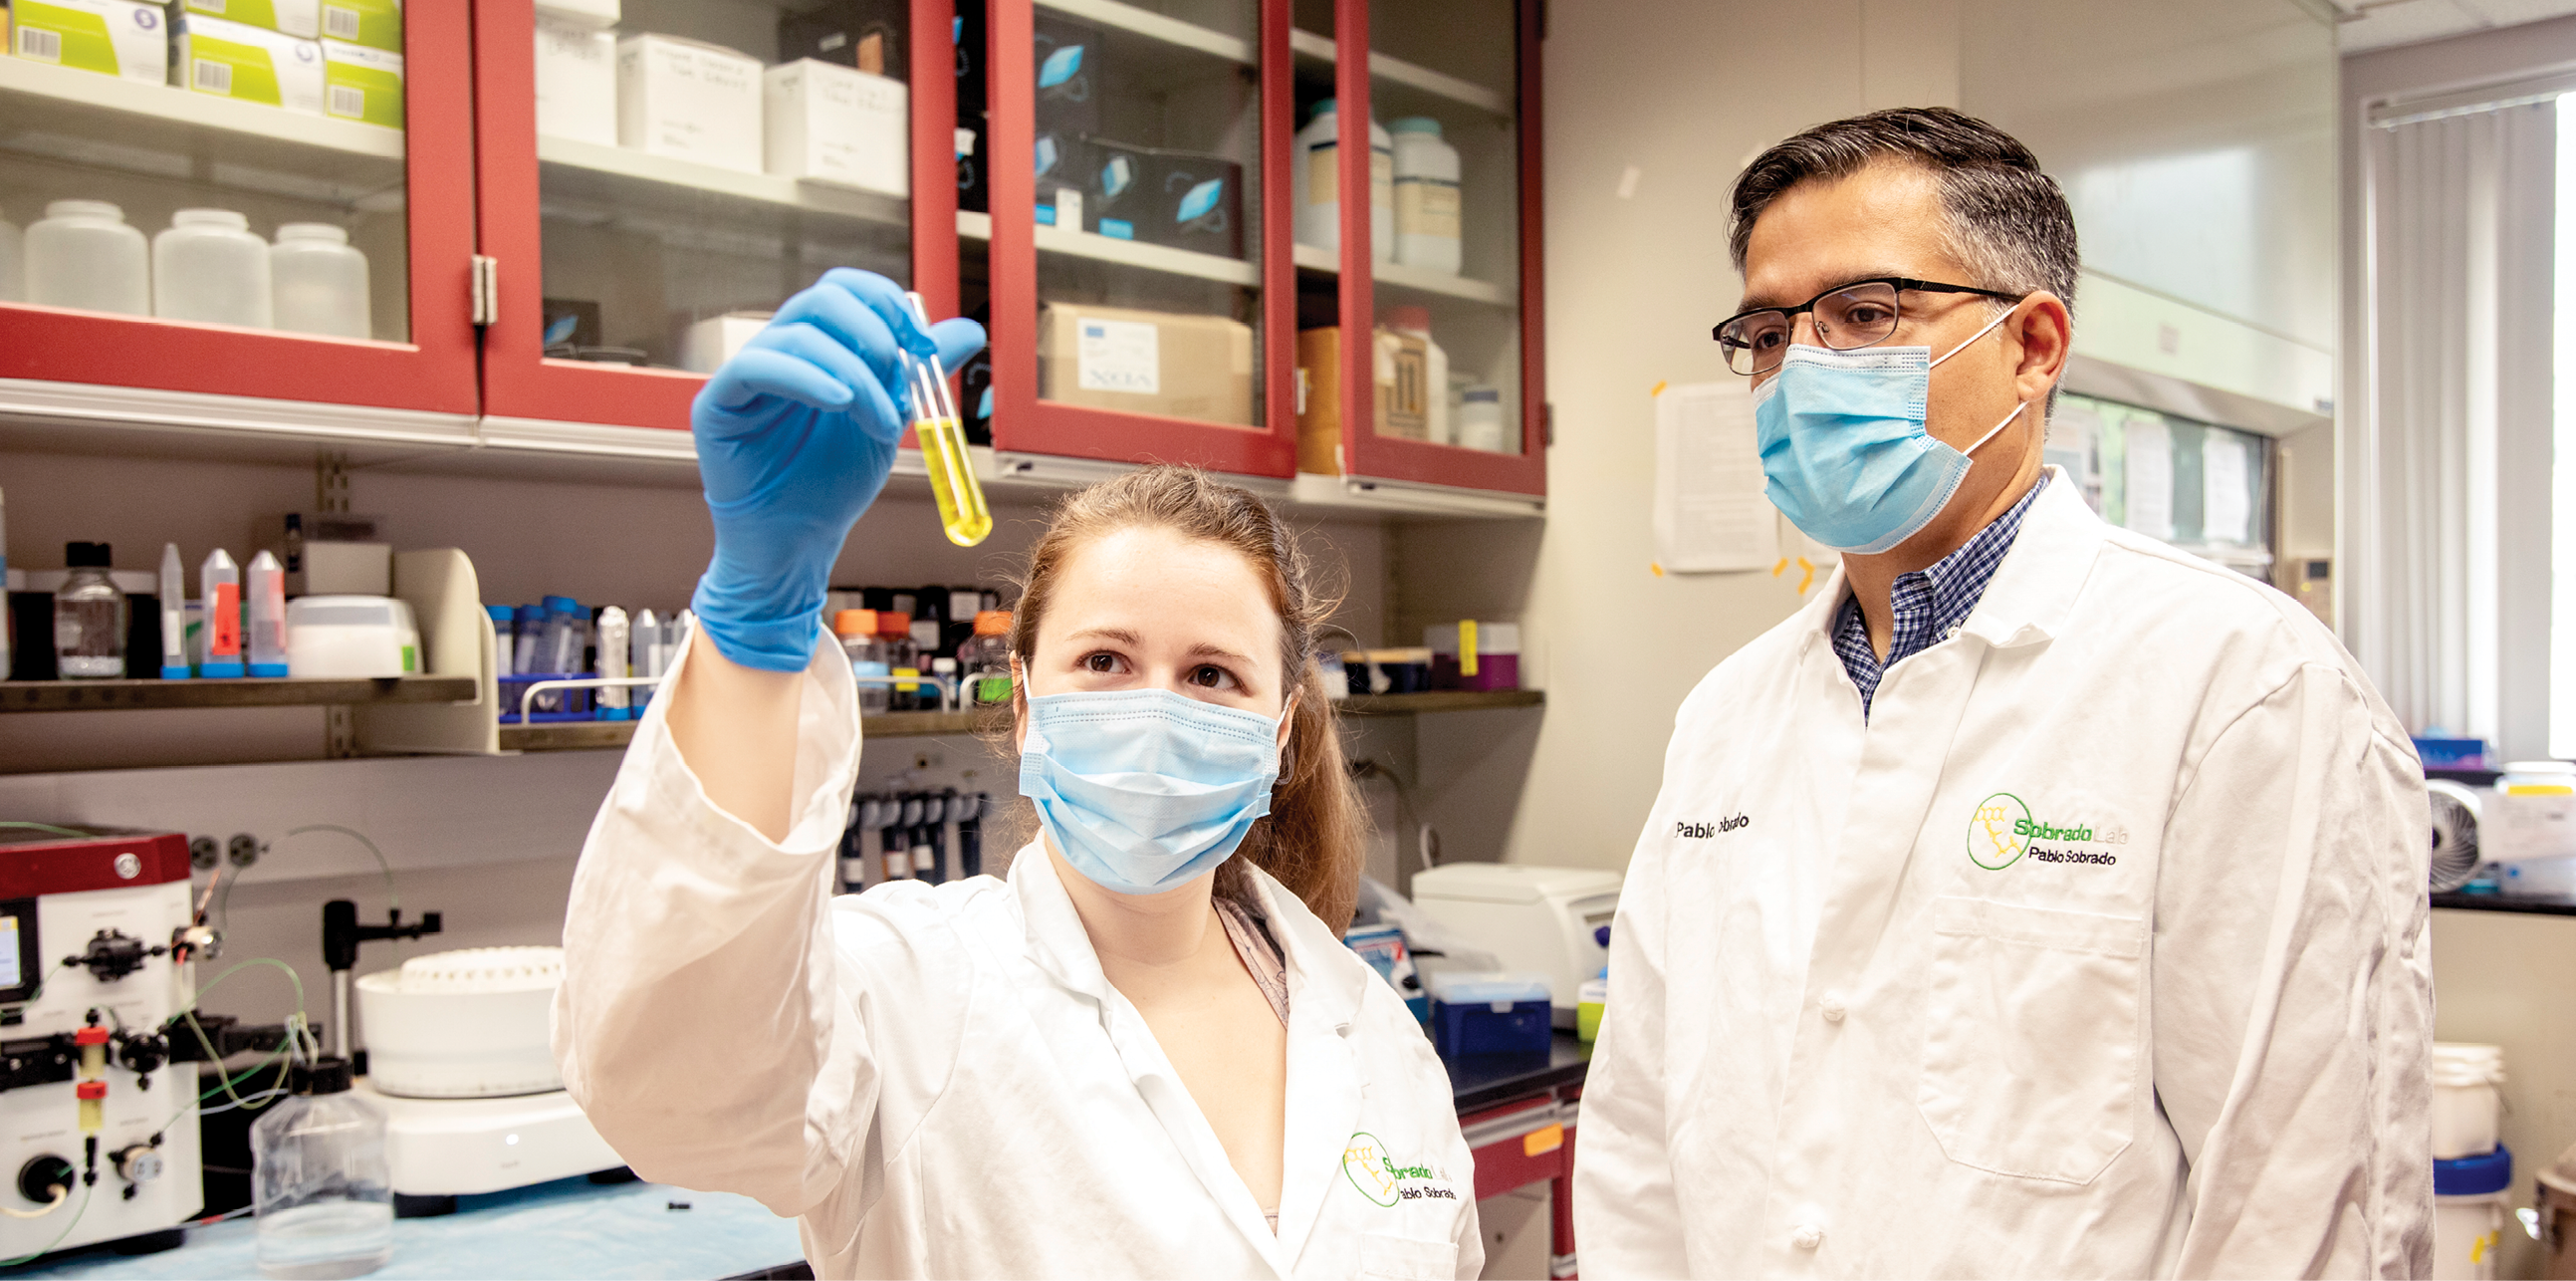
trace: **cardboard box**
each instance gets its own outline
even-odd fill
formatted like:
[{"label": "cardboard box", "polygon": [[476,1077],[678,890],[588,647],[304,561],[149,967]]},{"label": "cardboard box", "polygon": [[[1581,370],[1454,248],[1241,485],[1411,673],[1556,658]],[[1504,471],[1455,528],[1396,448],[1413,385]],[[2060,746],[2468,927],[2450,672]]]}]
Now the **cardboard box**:
[{"label": "cardboard box", "polygon": [[535,7],[539,18],[582,28],[604,31],[618,24],[622,17],[621,0],[536,0]]},{"label": "cardboard box", "polygon": [[754,173],[762,172],[763,153],[762,65],[756,59],[721,46],[659,34],[631,36],[618,42],[618,144],[650,154]]},{"label": "cardboard box", "polygon": [[1042,311],[1039,330],[1040,396],[1053,402],[1243,426],[1253,426],[1253,336],[1251,327],[1227,317],[1153,312],[1083,304],[1048,303]]},{"label": "cardboard box", "polygon": [[907,0],[833,0],[811,13],[782,13],[778,27],[779,56],[784,63],[810,58],[900,80],[909,79],[904,35],[910,20]]},{"label": "cardboard box", "polygon": [[609,146],[618,145],[618,83],[616,37],[609,31],[560,21],[541,9],[537,17],[535,39],[536,119],[538,134]]},{"label": "cardboard box", "polygon": [[405,118],[404,58],[402,54],[334,40],[321,41],[324,58],[324,113],[335,118],[348,119],[395,129],[403,129]]},{"label": "cardboard box", "polygon": [[201,15],[257,27],[304,39],[321,38],[320,0],[182,0],[181,6],[186,14]]},{"label": "cardboard box", "polygon": [[299,39],[273,31],[196,14],[183,14],[173,26],[177,42],[176,70],[184,87],[196,92],[277,106],[302,114],[322,116],[325,79],[324,55],[319,42]]},{"label": "cardboard box", "polygon": [[736,353],[768,324],[774,313],[766,311],[737,311],[699,321],[689,326],[684,332],[680,346],[679,364],[681,368],[701,373],[713,373],[717,367]]},{"label": "cardboard box", "polygon": [[[1300,399],[1298,418],[1299,471],[1332,475],[1349,474],[1343,448],[1341,331],[1337,326],[1301,331],[1298,336]],[[1408,349],[1427,366],[1427,352],[1418,340],[1380,330],[1375,333],[1373,428],[1378,435],[1422,439],[1427,433],[1427,419],[1417,413],[1410,436],[1391,419],[1397,391],[1398,356]]]},{"label": "cardboard box", "polygon": [[399,54],[404,50],[404,37],[402,0],[320,0],[321,39],[339,41]]},{"label": "cardboard box", "polygon": [[1090,138],[1088,145],[1086,184],[1094,230],[1102,235],[1192,250],[1242,260],[1244,253],[1242,166],[1236,162],[1206,153],[1141,147]]},{"label": "cardboard box", "polygon": [[907,85],[891,78],[809,58],[768,69],[763,75],[766,170],[772,175],[844,186],[900,197],[909,196],[909,118]]},{"label": "cardboard box", "polygon": [[18,0],[10,16],[9,47],[18,57],[105,74],[140,83],[163,84],[168,82],[170,33],[162,6],[123,0]]}]

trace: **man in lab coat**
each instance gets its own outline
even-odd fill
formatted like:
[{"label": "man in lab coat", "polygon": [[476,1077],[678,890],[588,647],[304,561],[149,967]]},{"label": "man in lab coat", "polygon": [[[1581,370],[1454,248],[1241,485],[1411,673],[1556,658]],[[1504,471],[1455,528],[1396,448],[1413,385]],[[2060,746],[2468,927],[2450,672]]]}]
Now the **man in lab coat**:
[{"label": "man in lab coat", "polygon": [[2073,482],[2041,463],[2047,404],[2067,360],[2078,255],[2069,207],[2027,148],[1988,124],[1938,109],[1881,112],[1812,128],[1758,157],[1735,185],[1731,249],[1745,281],[1741,312],[1717,331],[1732,368],[1750,377],[1772,501],[1843,562],[1811,604],[1720,664],[1685,701],[1612,933],[1608,1013],[1590,1071],[1575,1178],[1577,1238],[1585,1276],[2424,1276],[2430,1264],[2428,817],[2409,738],[2329,632],[2278,592],[2098,519]]}]

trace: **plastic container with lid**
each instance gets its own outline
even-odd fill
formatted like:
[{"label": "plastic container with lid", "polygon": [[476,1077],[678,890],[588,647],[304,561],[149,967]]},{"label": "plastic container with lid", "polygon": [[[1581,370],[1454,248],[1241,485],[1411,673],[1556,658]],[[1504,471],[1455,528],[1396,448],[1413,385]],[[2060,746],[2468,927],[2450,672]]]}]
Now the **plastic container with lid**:
[{"label": "plastic container with lid", "polygon": [[47,205],[46,216],[25,232],[24,283],[28,303],[138,315],[153,314],[148,245],[142,232],[126,223],[120,206],[102,200],[57,200]]},{"label": "plastic container with lid", "polygon": [[1468,387],[1462,394],[1456,418],[1457,444],[1466,448],[1497,453],[1517,453],[1517,437],[1507,429],[1498,389],[1490,387]]},{"label": "plastic container with lid", "polygon": [[2434,1160],[2434,1258],[2429,1276],[2438,1280],[2489,1281],[2496,1276],[2496,1252],[2507,1215],[2507,1196],[2512,1180],[2512,1160],[2509,1150],[2499,1145],[2487,1151],[2459,1159]]},{"label": "plastic container with lid", "polygon": [[353,1075],[346,1059],[326,1058],[292,1069],[292,1095],[268,1106],[251,1127],[257,1263],[264,1276],[288,1279],[357,1277],[381,1267],[391,1258],[394,1216],[384,1116],[352,1091]]},{"label": "plastic container with lid", "polygon": [[290,223],[279,226],[269,256],[275,327],[281,330],[360,339],[372,337],[369,265],[363,252],[351,246],[344,228],[324,223]]},{"label": "plastic container with lid", "polygon": [[2501,1102],[2497,1087],[2504,1079],[2501,1048],[2490,1044],[2437,1043],[2433,1046],[2430,1069],[2433,1088],[2431,1109],[2432,1155],[2438,1160],[2451,1160],[2491,1152],[2498,1144]]},{"label": "plastic container with lid", "polygon": [[250,677],[285,677],[289,675],[287,620],[283,567],[271,552],[263,548],[246,568],[244,593],[245,639]]},{"label": "plastic container with lid", "polygon": [[[885,675],[896,677],[917,677],[924,666],[919,648],[911,634],[912,619],[909,613],[877,610],[878,653],[886,667]],[[923,705],[924,687],[917,683],[899,683],[886,687],[889,691],[887,711],[918,711]],[[936,707],[934,694],[930,706]]]},{"label": "plastic container with lid", "polygon": [[1433,690],[1498,691],[1518,689],[1520,637],[1516,622],[1462,622],[1428,625],[1424,631],[1424,645],[1431,651],[1430,686]]},{"label": "plastic container with lid", "polygon": [[268,243],[249,231],[245,214],[219,209],[183,209],[173,213],[171,226],[153,238],[154,314],[163,318],[261,328],[272,328],[274,311]]},{"label": "plastic container with lid", "polygon": [[1427,116],[1396,119],[1390,125],[1393,152],[1394,262],[1455,275],[1462,269],[1460,162],[1458,152],[1442,138],[1440,122]]},{"label": "plastic container with lid", "polygon": [[1438,972],[1425,979],[1431,1002],[1430,1022],[1436,1051],[1443,1056],[1490,1053],[1548,1053],[1552,1032],[1551,988],[1545,975],[1496,971]]},{"label": "plastic container with lid", "polygon": [[2479,836],[2483,856],[2499,864],[2497,879],[2501,893],[2525,896],[2563,896],[2576,893],[2576,764],[2552,759],[2510,762],[2496,781],[2494,803],[2481,808]]},{"label": "plastic container with lid", "polygon": [[69,575],[53,594],[53,625],[58,674],[64,679],[117,679],[125,676],[125,645],[128,621],[127,599],[111,578],[112,545],[101,542],[73,542],[66,544],[65,561]]},{"label": "plastic container with lid", "polygon": [[881,681],[869,679],[886,677],[890,670],[883,647],[878,639],[878,611],[868,609],[840,610],[834,617],[834,631],[851,663],[854,676],[861,678],[857,686],[860,709],[863,715],[879,715],[889,710],[891,686]]},{"label": "plastic container with lid", "polygon": [[1014,618],[1009,611],[985,610],[974,614],[972,636],[960,646],[957,656],[967,695],[966,701],[976,706],[1006,704],[1011,701],[1013,682],[1009,636]]},{"label": "plastic container with lid", "polygon": [[1453,408],[1450,402],[1450,363],[1446,352],[1430,335],[1430,309],[1417,303],[1393,306],[1387,313],[1386,328],[1400,334],[1418,339],[1424,344],[1426,359],[1423,393],[1426,439],[1433,444],[1456,444]]},{"label": "plastic container with lid", "polygon": [[[1296,241],[1338,254],[1341,248],[1338,155],[1338,116],[1336,99],[1317,101],[1309,124],[1295,136],[1291,171]],[[1371,148],[1371,233],[1373,262],[1393,262],[1395,246],[1394,191],[1395,152],[1392,134],[1372,120],[1369,129]]]}]

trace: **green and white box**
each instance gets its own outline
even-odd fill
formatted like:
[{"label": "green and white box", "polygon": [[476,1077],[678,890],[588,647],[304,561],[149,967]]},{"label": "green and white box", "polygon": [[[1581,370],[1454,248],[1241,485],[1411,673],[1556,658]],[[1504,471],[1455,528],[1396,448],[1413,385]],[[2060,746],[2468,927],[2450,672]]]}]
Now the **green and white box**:
[{"label": "green and white box", "polygon": [[403,0],[320,0],[321,39],[344,42],[400,54],[404,50]]},{"label": "green and white box", "polygon": [[176,70],[181,86],[197,92],[278,106],[298,114],[323,115],[325,68],[321,44],[273,31],[197,14],[183,14],[176,24],[178,47]]},{"label": "green and white box", "polygon": [[130,0],[18,0],[11,9],[10,50],[22,58],[106,74],[139,83],[162,84],[167,82],[170,31],[161,5]]},{"label": "green and white box", "polygon": [[186,14],[201,15],[257,27],[304,39],[317,39],[321,37],[320,0],[180,0]]},{"label": "green and white box", "polygon": [[395,129],[404,128],[404,56],[399,53],[333,40],[321,41],[325,61],[324,114],[334,118],[355,120]]}]

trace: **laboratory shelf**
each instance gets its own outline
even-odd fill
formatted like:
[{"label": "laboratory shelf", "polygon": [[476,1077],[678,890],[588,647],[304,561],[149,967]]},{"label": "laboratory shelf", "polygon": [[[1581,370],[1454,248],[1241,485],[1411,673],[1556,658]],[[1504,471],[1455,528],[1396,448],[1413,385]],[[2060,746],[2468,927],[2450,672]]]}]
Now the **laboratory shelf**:
[{"label": "laboratory shelf", "polygon": [[[1033,228],[1035,247],[1041,252],[1088,259],[1247,287],[1259,285],[1259,269],[1255,264],[1241,260],[1040,224]],[[963,239],[989,241],[991,233],[990,215],[982,212],[961,211],[957,214],[958,234]]]},{"label": "laboratory shelf", "polygon": [[[1371,276],[1377,286],[1486,304],[1507,309],[1519,306],[1517,287],[1483,281],[1456,274],[1391,263],[1374,264]],[[1337,276],[1339,267],[1338,258],[1332,251],[1301,243],[1294,250],[1297,268],[1323,276]]]},{"label": "laboratory shelf", "polygon": [[1035,0],[1038,7],[1105,28],[1123,31],[1168,45],[1188,49],[1247,66],[1257,64],[1256,50],[1251,42],[1117,0]]},{"label": "laboratory shelf", "polygon": [[343,198],[401,183],[407,142],[404,132],[355,121],[303,115],[274,107],[0,55],[0,115],[10,123],[2,148],[94,166],[136,169],[167,177],[169,158],[182,157],[198,175],[229,186],[271,186],[269,170],[361,189]]},{"label": "laboratory shelf", "polygon": [[284,707],[377,704],[438,704],[470,702],[477,696],[477,680],[466,676],[420,676],[396,678],[328,679],[265,678],[164,680],[148,679],[0,682],[0,713]]},{"label": "laboratory shelf", "polygon": [[2432,908],[2517,914],[2531,914],[2561,916],[2576,916],[2576,898],[2529,896],[2510,896],[2452,892],[2431,894],[2430,903]]},{"label": "laboratory shelf", "polygon": [[651,155],[642,151],[539,134],[536,153],[540,164],[555,167],[545,190],[544,215],[606,221],[644,211],[702,215],[709,195],[742,205],[746,214],[774,216],[785,211],[858,220],[907,229],[910,218],[906,198]]},{"label": "laboratory shelf", "polygon": [[[1368,66],[1373,77],[1446,103],[1472,108],[1506,121],[1513,115],[1510,100],[1506,94],[1372,50]],[[1293,29],[1290,38],[1292,52],[1299,57],[1330,65],[1338,59],[1333,38],[1303,29]]]},{"label": "laboratory shelf", "polygon": [[[1544,693],[1535,689],[1491,692],[1445,691],[1349,698],[1332,704],[1345,716],[1388,716],[1544,706]],[[631,741],[638,722],[633,721],[501,725],[499,743],[504,751],[536,752],[549,751],[621,749]],[[1008,713],[998,708],[979,712],[896,712],[862,717],[862,739],[973,736],[1006,727]]]}]

